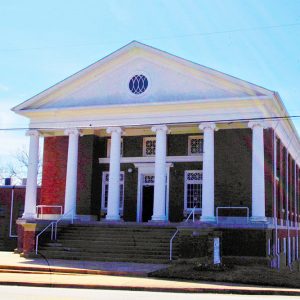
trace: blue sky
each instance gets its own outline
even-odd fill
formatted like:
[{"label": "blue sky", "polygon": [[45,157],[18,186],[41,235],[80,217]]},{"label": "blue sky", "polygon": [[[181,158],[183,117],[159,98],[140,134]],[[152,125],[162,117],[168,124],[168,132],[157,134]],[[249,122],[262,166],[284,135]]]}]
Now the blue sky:
[{"label": "blue sky", "polygon": [[[285,1],[281,0],[205,0],[129,1],[124,0],[94,1],[90,0],[80,1],[29,1],[0,1],[0,128],[27,127],[27,120],[12,113],[9,109],[21,102],[126,44],[132,40],[137,40],[201,64],[279,92],[290,114],[300,114],[299,94],[300,90],[300,1],[296,0]],[[18,148],[27,143],[23,130],[19,132],[0,132],[0,165]],[[298,131],[300,130],[300,121],[295,121]]]}]

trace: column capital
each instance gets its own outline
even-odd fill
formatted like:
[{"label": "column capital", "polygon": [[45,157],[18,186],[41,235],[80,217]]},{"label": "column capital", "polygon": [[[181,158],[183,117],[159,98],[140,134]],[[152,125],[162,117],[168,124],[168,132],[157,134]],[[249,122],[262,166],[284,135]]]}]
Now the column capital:
[{"label": "column capital", "polygon": [[36,136],[36,137],[41,135],[39,131],[35,129],[30,129],[26,131],[26,136]]},{"label": "column capital", "polygon": [[206,129],[217,130],[216,124],[213,122],[202,122],[204,123],[200,123],[198,127],[199,129],[204,131]]},{"label": "column capital", "polygon": [[120,127],[108,127],[106,130],[107,133],[110,134],[114,132],[120,133],[122,136],[123,132],[123,129]]},{"label": "column capital", "polygon": [[248,123],[248,127],[252,129],[255,127],[262,127],[263,129],[267,128],[266,123],[264,121],[260,120],[252,120],[254,121],[249,121]]},{"label": "column capital", "polygon": [[169,128],[165,125],[156,125],[152,127],[151,126],[151,131],[156,133],[158,131],[164,131],[168,133],[169,133]]},{"label": "column capital", "polygon": [[68,128],[70,129],[65,129],[64,132],[65,135],[77,135],[77,136],[81,135],[81,131],[79,129],[75,128]]}]

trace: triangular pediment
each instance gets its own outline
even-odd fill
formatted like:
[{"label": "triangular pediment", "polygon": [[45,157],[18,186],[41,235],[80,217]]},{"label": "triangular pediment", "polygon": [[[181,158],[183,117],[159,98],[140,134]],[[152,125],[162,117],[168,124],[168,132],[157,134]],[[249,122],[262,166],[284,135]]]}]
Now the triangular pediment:
[{"label": "triangular pediment", "polygon": [[[37,109],[55,109],[117,105],[178,102],[187,101],[204,101],[210,99],[220,99],[268,96],[271,92],[260,87],[211,69],[193,63],[137,42],[133,42],[119,50],[43,92],[14,108],[15,111]],[[137,95],[130,90],[130,80],[136,75],[143,75],[147,80],[145,91]]]}]

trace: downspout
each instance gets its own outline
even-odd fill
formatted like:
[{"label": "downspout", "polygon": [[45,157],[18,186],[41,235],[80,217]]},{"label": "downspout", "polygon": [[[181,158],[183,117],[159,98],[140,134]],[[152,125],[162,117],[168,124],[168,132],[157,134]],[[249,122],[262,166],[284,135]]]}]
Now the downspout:
[{"label": "downspout", "polygon": [[12,232],[12,222],[13,216],[14,200],[14,194],[15,186],[16,185],[12,186],[11,197],[11,201],[10,216],[10,220],[9,235],[10,238],[15,238],[19,237],[17,235],[13,235]]}]

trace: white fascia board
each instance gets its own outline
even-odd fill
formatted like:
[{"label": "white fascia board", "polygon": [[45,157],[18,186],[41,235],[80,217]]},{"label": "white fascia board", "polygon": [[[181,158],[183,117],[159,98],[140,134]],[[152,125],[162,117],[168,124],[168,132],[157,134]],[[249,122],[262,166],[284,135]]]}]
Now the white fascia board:
[{"label": "white fascia board", "polygon": [[[54,121],[56,122],[42,121],[43,120],[32,122],[30,124],[30,128],[35,128],[53,130],[57,129],[72,128],[80,128],[84,129],[88,128],[101,129],[113,126],[134,127],[144,127],[162,124],[172,125],[179,124],[197,124],[201,122],[210,122],[212,121],[219,122],[220,120],[224,122],[226,121],[231,122],[231,120],[239,119],[240,115],[237,115],[237,113],[225,113],[223,112],[211,114],[201,115],[196,113],[188,115],[167,115],[153,116],[152,114],[146,115],[142,115],[138,117],[122,119],[114,119],[93,120],[70,121],[72,120],[64,121]],[[263,115],[258,113],[257,111],[252,111],[243,114],[243,119],[259,118],[263,118]]]},{"label": "white fascia board", "polygon": [[264,101],[256,101],[254,106],[252,100],[248,101],[213,103],[195,103],[188,106],[183,103],[179,105],[151,106],[140,106],[134,110],[130,108],[127,109],[123,108],[90,110],[82,111],[62,111],[38,113],[28,114],[31,118],[30,128],[57,129],[73,127],[80,128],[103,128],[111,126],[136,126],[160,124],[195,123],[206,121],[231,121],[236,119],[259,118],[266,117],[262,109]]},{"label": "white fascia board", "polygon": [[257,100],[262,101],[272,99],[268,96],[251,96],[249,97],[241,97],[219,98],[214,98],[202,99],[174,101],[163,102],[141,103],[119,104],[106,105],[88,106],[67,107],[55,108],[42,108],[21,110],[15,111],[18,114],[29,117],[33,114],[45,113],[49,112],[49,113],[82,111],[87,110],[98,110],[111,109],[123,107],[131,107],[138,108],[143,107],[164,106],[185,104],[189,105],[190,104],[200,104],[215,103],[230,102],[253,101]]}]

